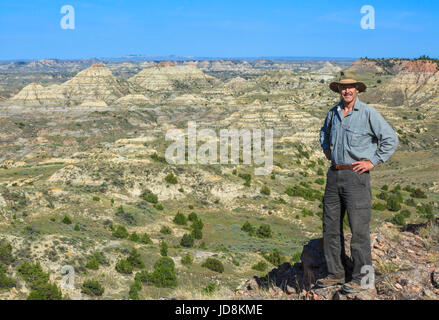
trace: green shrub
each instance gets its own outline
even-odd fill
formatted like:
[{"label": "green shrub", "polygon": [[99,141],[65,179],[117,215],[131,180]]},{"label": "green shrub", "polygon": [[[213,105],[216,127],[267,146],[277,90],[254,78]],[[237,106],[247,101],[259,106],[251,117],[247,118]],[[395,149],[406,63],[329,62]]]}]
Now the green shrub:
[{"label": "green shrub", "polygon": [[411,212],[409,210],[405,209],[406,210],[403,210],[399,213],[403,216],[405,217],[403,218],[409,218],[411,216]]},{"label": "green shrub", "polygon": [[164,241],[163,240],[160,244],[160,252],[161,256],[167,256],[168,248],[168,246],[166,242]]},{"label": "green shrub", "polygon": [[391,222],[396,225],[404,226],[406,224],[405,222],[405,218],[403,214],[399,213],[397,214],[392,218]]},{"label": "green shrub", "polygon": [[193,256],[188,253],[187,255],[186,253],[186,255],[182,257],[181,262],[184,265],[191,265],[193,262],[193,258],[194,260]]},{"label": "green shrub", "polygon": [[388,200],[389,198],[389,196],[387,192],[383,191],[377,195],[377,198],[383,200]]},{"label": "green shrub", "polygon": [[147,233],[143,233],[139,240],[139,241],[144,244],[152,244],[153,242],[150,237]]},{"label": "green shrub", "polygon": [[41,284],[31,290],[27,298],[27,300],[62,300],[62,293],[56,284],[52,284],[47,282],[42,284]]},{"label": "green shrub", "polygon": [[170,173],[165,177],[165,181],[171,184],[176,184],[178,183],[177,178],[172,172]]},{"label": "green shrub", "polygon": [[145,266],[144,262],[141,260],[141,256],[138,252],[136,248],[132,248],[128,257],[127,256],[127,261],[135,268],[144,268]]},{"label": "green shrub", "polygon": [[62,221],[64,224],[72,224],[72,220],[66,215],[66,217],[65,215]]},{"label": "green shrub", "polygon": [[245,180],[245,181],[244,185],[249,187],[250,185],[251,179],[251,175],[249,174],[245,174],[241,173],[237,175],[239,176],[237,177],[239,177]]},{"label": "green shrub", "polygon": [[263,272],[264,271],[268,268],[268,265],[265,261],[261,261],[256,264],[252,266],[253,271],[254,270]]},{"label": "green shrub", "polygon": [[386,208],[386,205],[378,202],[374,202],[372,206],[372,209],[379,211],[383,211],[386,210],[387,206]]},{"label": "green shrub", "polygon": [[263,224],[257,229],[256,234],[258,237],[263,238],[270,238],[272,237],[272,233],[270,225],[266,224]]},{"label": "green shrub", "polygon": [[135,224],[136,223],[134,214],[133,213],[125,212],[123,206],[119,206],[116,212],[116,216],[120,217],[121,218],[127,223],[131,225]]},{"label": "green shrub", "polygon": [[162,229],[161,227],[160,231],[162,234],[166,234],[168,235],[172,233],[172,230],[167,226],[162,226]]},{"label": "green shrub", "polygon": [[325,184],[325,182],[324,178],[317,178],[315,181],[316,184],[323,185]]},{"label": "green shrub", "polygon": [[391,198],[387,200],[387,209],[394,212],[399,211],[401,209],[401,205],[399,201],[395,198]]},{"label": "green shrub", "polygon": [[427,196],[423,190],[419,188],[415,188],[417,189],[412,190],[411,194],[409,195],[413,198],[427,198]]},{"label": "green shrub", "polygon": [[138,293],[142,288],[142,282],[137,280],[136,280],[130,285],[130,289],[128,295],[129,299],[134,300],[139,300],[140,298],[138,294]]},{"label": "green shrub", "polygon": [[203,267],[208,268],[208,269],[216,272],[221,273],[224,271],[224,267],[222,263],[222,262],[217,259],[209,257],[200,265]]},{"label": "green shrub", "polygon": [[80,227],[79,224],[75,224],[74,229],[76,231],[80,231]]},{"label": "green shrub", "polygon": [[49,281],[49,274],[44,272],[39,262],[32,264],[26,261],[25,260],[17,269],[18,272],[23,279],[32,289],[37,287]]},{"label": "green shrub", "polygon": [[202,289],[202,293],[207,294],[205,295],[210,295],[214,293],[214,292],[218,290],[218,286],[214,283],[212,282],[207,285],[207,286]]},{"label": "green shrub", "polygon": [[145,272],[140,274],[138,278],[142,281],[153,285],[157,287],[165,288],[169,287],[176,287],[178,284],[176,274],[174,269],[175,265],[171,257],[161,257],[154,265],[154,271],[151,273],[147,273]]},{"label": "green shrub", "polygon": [[173,222],[179,225],[186,225],[187,223],[187,219],[185,215],[179,212],[178,211],[173,220]]},{"label": "green shrub", "polygon": [[291,264],[293,264],[300,261],[301,260],[301,256],[302,252],[300,251],[296,251],[292,256],[290,260]]},{"label": "green shrub", "polygon": [[16,281],[5,274],[5,272],[0,270],[0,289],[9,289],[16,286]]},{"label": "green shrub", "polygon": [[88,295],[93,296],[102,296],[104,292],[104,287],[96,280],[87,280],[83,282],[81,292]]},{"label": "green shrub", "polygon": [[62,300],[62,294],[58,287],[54,284],[49,283],[49,274],[44,272],[39,262],[32,264],[26,261],[25,261],[16,269],[20,275],[31,289],[27,299],[30,300]]},{"label": "green shrub", "polygon": [[124,226],[119,226],[113,231],[112,236],[114,237],[124,239],[128,237],[130,235]]},{"label": "green shrub", "polygon": [[164,209],[163,205],[161,204],[154,204],[153,207],[158,210],[161,211]]},{"label": "green shrub", "polygon": [[247,221],[246,221],[241,228],[242,231],[249,233],[249,235],[253,235],[255,233],[255,229],[254,226],[253,226]]},{"label": "green shrub", "polygon": [[324,172],[322,168],[318,168],[317,173],[317,175],[322,176],[324,176]]},{"label": "green shrub", "polygon": [[12,245],[8,242],[3,240],[1,241],[0,242],[0,263],[7,265],[11,264],[15,260],[12,253]]},{"label": "green shrub", "polygon": [[197,229],[202,230],[204,226],[204,224],[201,219],[197,219],[192,222],[192,229]]},{"label": "green shrub", "polygon": [[268,255],[264,255],[264,258],[271,263],[276,266],[280,265],[281,264],[286,261],[286,258],[282,255],[278,249],[273,249]]},{"label": "green shrub", "polygon": [[201,230],[199,229],[194,229],[192,230],[190,235],[195,239],[199,240],[203,238],[203,234]]},{"label": "green shrub", "polygon": [[302,212],[303,217],[309,216],[313,216],[314,214],[312,211],[305,208],[304,209],[303,207]]},{"label": "green shrub", "polygon": [[197,219],[198,221],[198,217],[196,213],[195,212],[191,212],[188,216],[188,220],[192,222],[196,221]]},{"label": "green shrub", "polygon": [[97,257],[92,257],[87,263],[85,266],[86,268],[94,270],[98,270],[99,268],[99,263],[98,259],[95,258]]},{"label": "green shrub", "polygon": [[306,187],[298,186],[297,185],[286,189],[285,192],[288,195],[292,197],[301,197],[306,200],[313,201],[320,198],[320,192]]},{"label": "green shrub", "polygon": [[382,186],[381,189],[381,190],[386,191],[388,191],[389,188],[387,184],[386,184]]},{"label": "green shrub", "polygon": [[420,204],[420,205],[416,207],[417,212],[423,217],[429,220],[434,220],[435,217],[433,213],[433,209],[432,205],[423,203]]},{"label": "green shrub", "polygon": [[156,153],[155,153],[150,156],[153,160],[154,160],[158,162],[167,163],[166,158],[162,156],[160,156]]},{"label": "green shrub", "polygon": [[404,203],[408,206],[415,207],[416,207],[416,203],[413,198],[410,198],[406,199]]},{"label": "green shrub", "polygon": [[97,196],[93,196],[93,201],[100,201],[100,198]]},{"label": "green shrub", "polygon": [[180,245],[184,247],[193,247],[194,244],[194,240],[190,234],[184,234],[182,238],[181,237]]},{"label": "green shrub", "polygon": [[140,238],[137,234],[138,233],[134,232],[130,234],[128,238],[128,240],[135,242],[139,242]]},{"label": "green shrub", "polygon": [[148,189],[146,189],[142,194],[142,198],[146,201],[150,203],[157,204],[158,202],[158,196],[153,193],[153,192]]},{"label": "green shrub", "polygon": [[260,193],[268,196],[268,194],[269,196],[271,192],[268,186],[264,185],[264,187],[263,185],[260,191]]},{"label": "green shrub", "polygon": [[126,259],[120,259],[116,264],[115,268],[117,272],[124,274],[131,274],[133,271],[133,267],[130,262]]}]

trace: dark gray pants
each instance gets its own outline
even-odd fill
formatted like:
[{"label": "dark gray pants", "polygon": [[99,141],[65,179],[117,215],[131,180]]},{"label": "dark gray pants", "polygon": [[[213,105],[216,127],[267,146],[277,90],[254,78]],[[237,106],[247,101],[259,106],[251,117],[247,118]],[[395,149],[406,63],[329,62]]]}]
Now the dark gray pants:
[{"label": "dark gray pants", "polygon": [[343,219],[347,208],[348,218],[352,234],[351,245],[351,253],[353,264],[352,279],[356,281],[360,281],[362,276],[361,271],[362,266],[367,265],[372,266],[369,229],[371,214],[371,201],[370,172],[360,174],[350,170],[336,170],[331,167],[328,171],[327,176],[327,182],[324,195],[323,226],[323,236],[324,252],[329,275],[339,278],[346,276],[344,259],[345,255],[343,229]]}]

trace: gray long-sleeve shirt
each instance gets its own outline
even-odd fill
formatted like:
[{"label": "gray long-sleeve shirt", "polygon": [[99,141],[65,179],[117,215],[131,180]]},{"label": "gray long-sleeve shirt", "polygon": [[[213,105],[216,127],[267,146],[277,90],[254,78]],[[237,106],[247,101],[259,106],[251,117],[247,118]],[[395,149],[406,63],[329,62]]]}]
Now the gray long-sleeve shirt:
[{"label": "gray long-sleeve shirt", "polygon": [[[376,109],[362,102],[357,98],[353,108],[343,119],[343,106],[342,101],[329,111],[320,132],[320,143],[323,150],[331,149],[331,162],[338,164],[351,164],[356,161],[369,160],[376,166],[388,160],[396,150],[398,143],[398,137],[392,128],[378,112]],[[378,149],[378,140],[380,143]]]}]

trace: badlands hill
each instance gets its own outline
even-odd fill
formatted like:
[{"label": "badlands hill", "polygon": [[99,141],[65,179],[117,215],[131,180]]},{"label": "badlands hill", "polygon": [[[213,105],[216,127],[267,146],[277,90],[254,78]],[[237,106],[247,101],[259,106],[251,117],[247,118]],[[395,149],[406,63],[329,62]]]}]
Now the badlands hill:
[{"label": "badlands hill", "polygon": [[[425,59],[417,59],[419,60],[407,61],[409,60],[396,61],[390,60],[389,64],[393,65],[393,69],[389,69],[385,72],[394,72],[393,76],[381,86],[375,89],[370,91],[364,95],[369,102],[385,104],[392,106],[406,105],[409,106],[418,106],[432,99],[436,99],[439,92],[438,82],[439,84],[439,67],[438,62]],[[367,66],[372,62],[366,62]],[[361,60],[357,65],[362,64]],[[379,64],[374,65],[378,68]],[[358,69],[358,71],[363,69]]]},{"label": "badlands hill", "polygon": [[215,78],[204,73],[194,65],[177,65],[167,62],[169,63],[160,63],[154,66],[145,69],[133,77],[128,80],[143,90],[160,91],[167,91],[187,89],[197,89],[209,87],[212,87],[215,82]]},{"label": "badlands hill", "polygon": [[48,87],[44,87],[34,83],[27,86],[9,100],[10,104],[27,105],[64,105],[66,106],[79,105],[83,103],[103,101],[107,103],[110,103],[130,92],[130,87],[129,83],[114,76],[108,68],[101,64],[93,64],[91,67],[79,72],[76,76],[60,85],[53,85]]},{"label": "badlands hill", "polygon": [[59,85],[53,85],[46,87],[35,83],[31,83],[10,99],[9,103],[13,105],[27,106],[50,105],[64,105],[68,107],[72,106],[92,104],[98,103],[111,104],[117,101],[123,103],[135,101],[144,101],[140,93],[151,91],[164,92],[187,89],[196,90],[196,89],[212,87],[217,80],[213,77],[205,74],[193,65],[188,65],[178,66],[171,63],[160,63],[152,67],[148,67],[127,81],[114,76],[108,67],[101,64],[94,64],[88,68],[80,72],[71,79]]}]

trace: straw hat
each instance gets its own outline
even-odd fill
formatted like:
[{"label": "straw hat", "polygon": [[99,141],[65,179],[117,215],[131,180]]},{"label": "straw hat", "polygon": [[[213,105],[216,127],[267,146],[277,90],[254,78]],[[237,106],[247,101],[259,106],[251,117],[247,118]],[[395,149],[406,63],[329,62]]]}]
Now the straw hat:
[{"label": "straw hat", "polygon": [[351,84],[355,85],[359,92],[365,92],[367,87],[364,83],[359,81],[355,80],[355,74],[350,72],[340,72],[339,81],[332,82],[329,86],[329,88],[333,91],[337,93],[339,93],[339,85],[342,85]]}]

